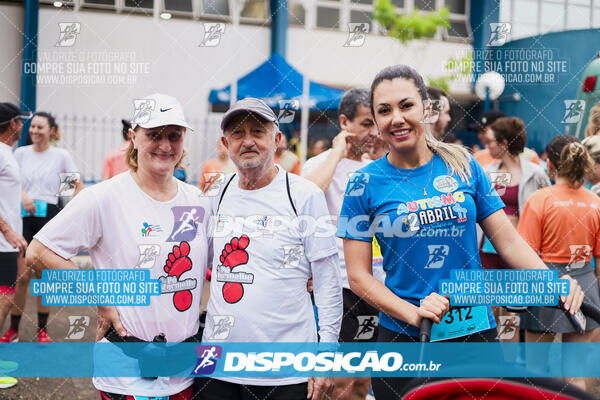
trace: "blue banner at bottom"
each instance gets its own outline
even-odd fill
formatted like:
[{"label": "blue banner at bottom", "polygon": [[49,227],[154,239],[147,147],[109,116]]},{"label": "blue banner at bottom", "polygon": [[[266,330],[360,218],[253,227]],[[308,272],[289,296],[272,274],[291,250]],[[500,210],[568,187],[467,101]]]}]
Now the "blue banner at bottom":
[{"label": "blue banner at bottom", "polygon": [[13,343],[0,345],[0,374],[18,377],[149,377],[172,376],[253,377],[364,376],[385,377],[600,377],[600,343],[437,343],[336,343],[326,344],[286,343],[122,343],[53,343],[41,345],[36,343]]}]

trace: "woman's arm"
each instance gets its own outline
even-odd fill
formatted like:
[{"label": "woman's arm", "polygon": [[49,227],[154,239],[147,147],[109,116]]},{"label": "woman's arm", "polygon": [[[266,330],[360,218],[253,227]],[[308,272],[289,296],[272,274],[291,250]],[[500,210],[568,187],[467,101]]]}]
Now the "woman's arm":
[{"label": "woman's arm", "polygon": [[[44,269],[76,269],[78,268],[73,261],[64,258],[55,253],[39,241],[34,238],[27,249],[26,260],[28,266],[35,269],[39,274]],[[96,340],[98,341],[104,337],[111,325],[112,325],[121,336],[126,336],[127,332],[122,325],[117,309],[113,306],[97,306],[97,321]]]},{"label": "woman's arm", "polygon": [[26,259],[28,267],[35,269],[39,274],[44,269],[76,269],[77,267],[73,261],[64,258],[55,253],[39,241],[37,239],[33,239],[28,248],[26,254]]},{"label": "woman's arm", "polygon": [[32,216],[36,213],[36,207],[34,202],[27,193],[23,191],[22,194],[22,201],[23,209],[27,212]]},{"label": "woman's arm", "polygon": [[76,187],[73,196],[74,197],[82,190],[83,190],[85,186],[84,185],[82,178],[80,177],[76,182]]},{"label": "woman's arm", "polygon": [[419,328],[422,318],[430,318],[438,324],[449,308],[449,303],[446,298],[433,293],[418,307],[400,298],[372,275],[372,246],[370,242],[348,239],[344,239],[344,251],[349,283],[353,292],[380,311],[397,319],[404,321]]},{"label": "woman's arm", "polygon": [[[513,268],[532,269],[547,269],[547,267],[538,255],[518,233],[510,222],[503,210],[499,210],[481,221],[480,224],[486,235],[488,237],[499,254],[508,265]],[[580,307],[584,296],[583,292],[576,280],[565,274],[561,279],[568,279],[570,282],[570,291],[567,297],[561,296],[565,310],[571,310],[571,314],[575,314]]]}]

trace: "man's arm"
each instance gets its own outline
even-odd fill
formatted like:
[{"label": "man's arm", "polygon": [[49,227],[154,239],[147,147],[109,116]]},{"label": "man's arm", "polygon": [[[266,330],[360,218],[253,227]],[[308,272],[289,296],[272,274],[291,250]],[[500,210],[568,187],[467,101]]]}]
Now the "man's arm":
[{"label": "man's arm", "polygon": [[346,142],[346,138],[354,135],[346,131],[342,131],[334,138],[331,151],[325,161],[324,161],[314,170],[302,176],[318,185],[324,193],[326,192],[332,180],[338,165],[341,160],[346,157],[350,148],[351,144]]},{"label": "man's arm", "polygon": [[311,267],[313,279],[315,303],[317,307],[319,315],[319,335],[322,342],[338,342],[343,312],[342,288],[339,270],[339,259],[337,254],[336,254],[317,260],[311,263]]},{"label": "man's arm", "polygon": [[6,221],[0,216],[0,231],[7,241],[12,247],[17,248],[20,254],[25,254],[27,247],[27,243],[23,236],[14,231]]}]

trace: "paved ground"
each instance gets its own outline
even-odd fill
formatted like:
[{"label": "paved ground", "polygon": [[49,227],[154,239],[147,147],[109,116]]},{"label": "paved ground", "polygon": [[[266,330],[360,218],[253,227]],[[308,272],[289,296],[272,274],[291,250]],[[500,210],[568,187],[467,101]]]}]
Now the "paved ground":
[{"label": "paved ground", "polygon": [[[91,378],[19,378],[19,384],[13,388],[0,390],[0,400],[99,400],[98,392],[91,383]],[[94,307],[56,307],[51,312],[48,327],[49,334],[54,341],[69,342],[66,338],[69,326],[69,316],[90,316],[90,327],[85,330],[83,338],[77,342],[93,342],[95,337],[96,316]],[[35,299],[29,296],[24,316],[21,323],[20,336],[20,341],[34,341],[37,323]],[[595,379],[592,391],[594,397],[600,399],[600,379]],[[205,285],[203,304],[205,305],[208,295],[208,285]],[[8,320],[2,328],[0,334],[4,333],[8,327]]]}]

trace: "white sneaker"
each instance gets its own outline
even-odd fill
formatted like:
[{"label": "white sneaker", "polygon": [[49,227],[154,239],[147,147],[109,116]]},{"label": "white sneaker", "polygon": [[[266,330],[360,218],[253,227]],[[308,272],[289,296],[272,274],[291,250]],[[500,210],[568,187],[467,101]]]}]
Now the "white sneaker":
[{"label": "white sneaker", "polygon": [[8,377],[4,376],[5,377],[0,377],[0,389],[4,389],[9,388],[14,386],[18,383],[17,379],[12,377]]}]

